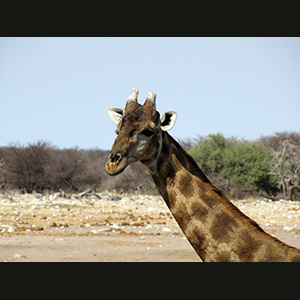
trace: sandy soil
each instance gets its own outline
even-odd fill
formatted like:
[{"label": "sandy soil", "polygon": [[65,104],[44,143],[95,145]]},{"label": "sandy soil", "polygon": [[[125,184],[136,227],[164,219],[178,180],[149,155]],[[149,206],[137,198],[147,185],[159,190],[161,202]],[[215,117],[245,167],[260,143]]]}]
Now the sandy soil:
[{"label": "sandy soil", "polygon": [[[197,262],[201,261],[188,242],[170,213],[162,198],[158,196],[126,195],[117,195],[108,192],[100,194],[101,198],[93,197],[74,199],[68,199],[54,196],[30,195],[23,195],[15,193],[0,194],[0,261],[22,261],[26,262],[41,261],[133,261],[153,261],[178,262],[190,261]],[[287,201],[274,201],[252,200],[242,200],[232,202],[259,224],[264,230],[289,244],[300,248],[300,203]]]}]

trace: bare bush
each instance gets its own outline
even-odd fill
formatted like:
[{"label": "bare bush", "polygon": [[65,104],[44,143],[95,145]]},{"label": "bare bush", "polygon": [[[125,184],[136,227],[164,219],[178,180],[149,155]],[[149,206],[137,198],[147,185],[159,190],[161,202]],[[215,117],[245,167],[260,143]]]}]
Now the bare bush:
[{"label": "bare bush", "polygon": [[294,200],[294,198],[300,199],[299,195],[297,196],[296,190],[300,191],[300,145],[296,145],[293,141],[286,139],[277,149],[277,151],[274,151],[274,158],[271,165],[271,169],[270,174],[276,177],[277,183],[282,192],[283,198],[287,200]]},{"label": "bare bush", "polygon": [[47,177],[46,172],[46,167],[49,160],[49,152],[50,144],[40,141],[35,144],[30,144],[26,147],[16,144],[8,149],[9,153],[6,158],[6,177],[9,182],[14,185],[18,188],[27,192],[30,193],[34,190],[41,192],[48,187],[50,183]]},{"label": "bare bush", "polygon": [[99,150],[99,155],[94,158],[88,154],[89,151],[74,149],[68,149],[60,150],[53,147],[48,143],[40,141],[35,144],[21,145],[17,143],[10,147],[1,148],[0,157],[0,185],[3,186],[7,183],[10,188],[17,188],[31,194],[33,191],[42,192],[46,190],[52,190],[57,191],[61,189],[68,191],[82,191],[88,188],[96,188],[100,186],[104,169],[100,163],[99,157],[101,157],[103,151]]},{"label": "bare bush", "polygon": [[5,185],[4,169],[4,161],[3,157],[0,157],[0,189],[3,189]]},{"label": "bare bush", "polygon": [[102,180],[104,172],[105,172],[104,168],[102,164],[101,156],[103,156],[103,151],[99,150],[81,150],[84,156],[85,162],[85,169],[84,171],[81,175],[80,190],[84,190],[88,188],[93,188],[94,190],[101,185]]},{"label": "bare bush", "polygon": [[285,131],[281,132],[275,132],[275,134],[267,136],[261,136],[259,140],[260,141],[264,143],[268,148],[273,149],[276,153],[276,151],[280,151],[284,142],[284,141],[288,140],[295,145],[300,146],[300,133],[291,131]]},{"label": "bare bush", "polygon": [[67,149],[65,150],[56,151],[55,156],[52,163],[48,168],[48,174],[52,184],[52,187],[56,190],[60,189],[68,191],[72,190],[77,191],[80,189],[80,183],[82,179],[83,174],[86,169],[86,162],[81,152],[76,149]]}]

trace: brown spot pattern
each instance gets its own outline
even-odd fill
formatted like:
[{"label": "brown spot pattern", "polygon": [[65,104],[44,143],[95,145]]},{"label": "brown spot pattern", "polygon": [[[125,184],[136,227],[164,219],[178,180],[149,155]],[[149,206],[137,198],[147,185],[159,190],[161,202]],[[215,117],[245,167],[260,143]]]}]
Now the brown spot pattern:
[{"label": "brown spot pattern", "polygon": [[178,209],[174,215],[175,218],[177,222],[184,232],[188,224],[191,220],[191,217],[187,211],[187,207],[184,203],[180,203],[180,204],[178,207]]},{"label": "brown spot pattern", "polygon": [[186,197],[192,197],[194,193],[193,180],[192,176],[188,173],[185,173],[182,177],[179,182],[179,188],[181,193]]},{"label": "brown spot pattern", "polygon": [[235,252],[239,257],[241,261],[252,261],[256,251],[262,246],[262,243],[256,240],[245,230],[243,230],[240,235],[239,247],[238,248]]},{"label": "brown spot pattern", "polygon": [[204,234],[202,234],[199,230],[195,229],[194,229],[193,233],[193,237],[190,241],[192,245],[198,254],[201,258],[203,260],[205,260],[206,255],[206,251],[205,242],[206,238]]},{"label": "brown spot pattern", "polygon": [[211,233],[213,238],[219,242],[229,242],[229,238],[228,234],[233,230],[233,228],[237,226],[237,222],[236,221],[232,216],[225,212],[221,212],[223,213],[217,215],[215,218],[211,227]]},{"label": "brown spot pattern", "polygon": [[193,214],[194,217],[204,223],[206,221],[208,213],[208,211],[201,203],[197,202],[193,202],[191,206],[191,207]]}]

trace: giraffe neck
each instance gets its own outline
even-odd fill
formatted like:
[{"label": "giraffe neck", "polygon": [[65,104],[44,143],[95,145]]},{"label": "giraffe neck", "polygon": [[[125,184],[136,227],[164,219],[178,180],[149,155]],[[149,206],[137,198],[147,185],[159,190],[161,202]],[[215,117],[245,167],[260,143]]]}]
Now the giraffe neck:
[{"label": "giraffe neck", "polygon": [[203,261],[237,261],[276,260],[280,261],[287,260],[300,259],[300,251],[281,242],[265,233],[257,224],[246,216],[240,211],[216,188],[212,185],[208,179],[199,168],[195,162],[167,132],[162,132],[162,143],[160,150],[155,159],[155,163],[152,161],[142,161],[149,169],[153,179],[158,189],[174,217],[189,241]]}]

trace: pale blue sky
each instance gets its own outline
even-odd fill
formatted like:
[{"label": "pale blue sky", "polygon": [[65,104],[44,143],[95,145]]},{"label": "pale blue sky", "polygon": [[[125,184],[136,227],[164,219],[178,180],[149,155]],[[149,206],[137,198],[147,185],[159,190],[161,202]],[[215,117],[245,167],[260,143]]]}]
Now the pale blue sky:
[{"label": "pale blue sky", "polygon": [[176,125],[169,133],[176,138],[193,138],[197,136],[220,132],[227,136],[250,139],[284,130],[300,131],[300,38],[258,37],[206,38],[170,38],[166,37],[152,38],[127,37],[117,38],[85,37],[79,38],[57,37],[32,37],[12,38],[0,37],[0,146],[5,146],[16,141],[24,144],[42,139],[60,148],[74,147],[110,149],[115,137],[115,127],[107,115],[107,107],[124,107],[131,90],[134,86],[140,90],[139,101],[143,103],[149,91],[155,91],[157,95],[157,109],[162,113],[166,110],[176,110],[178,114]]}]

